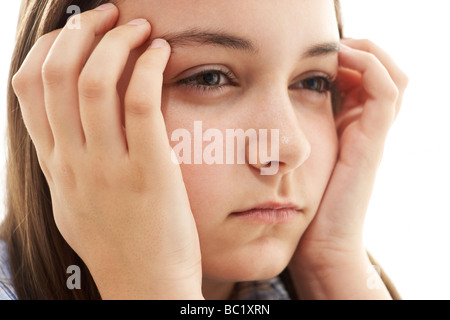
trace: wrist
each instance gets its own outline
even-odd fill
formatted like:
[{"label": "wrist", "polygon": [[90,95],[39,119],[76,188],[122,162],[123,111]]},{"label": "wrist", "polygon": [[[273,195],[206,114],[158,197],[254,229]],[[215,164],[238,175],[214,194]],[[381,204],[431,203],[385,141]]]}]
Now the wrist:
[{"label": "wrist", "polygon": [[174,282],[158,281],[149,281],[146,279],[145,281],[133,282],[120,281],[104,283],[98,286],[99,291],[103,300],[204,300],[204,299],[201,289],[201,284],[197,283],[197,281],[180,281]]},{"label": "wrist", "polygon": [[116,261],[114,262],[104,263],[96,268],[90,268],[91,274],[96,284],[102,299],[107,300],[204,300],[202,292],[202,279],[201,268],[182,266],[173,270],[169,267],[159,268],[159,266],[151,265],[140,266],[136,263],[132,264]]},{"label": "wrist", "polygon": [[302,299],[311,300],[367,300],[392,299],[378,272],[378,266],[373,266],[366,252],[364,251],[357,254],[353,252],[347,255],[343,254],[330,256],[319,263],[291,263],[289,267],[293,283],[297,291]]}]

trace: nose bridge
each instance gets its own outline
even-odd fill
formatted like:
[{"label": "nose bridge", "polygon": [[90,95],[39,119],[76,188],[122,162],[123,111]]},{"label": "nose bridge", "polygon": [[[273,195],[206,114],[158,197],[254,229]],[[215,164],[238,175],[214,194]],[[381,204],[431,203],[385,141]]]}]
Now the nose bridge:
[{"label": "nose bridge", "polygon": [[272,88],[259,94],[251,109],[254,116],[250,119],[252,127],[259,133],[258,146],[259,151],[256,166],[260,169],[269,166],[277,166],[276,170],[268,170],[268,172],[276,172],[285,173],[302,165],[309,157],[311,150],[311,146],[303,129],[291,101],[287,90],[277,90]]}]

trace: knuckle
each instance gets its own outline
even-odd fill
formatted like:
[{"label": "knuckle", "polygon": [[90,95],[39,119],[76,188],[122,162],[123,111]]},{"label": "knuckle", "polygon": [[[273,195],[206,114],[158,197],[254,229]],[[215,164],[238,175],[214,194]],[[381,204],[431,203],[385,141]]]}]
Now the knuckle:
[{"label": "knuckle", "polygon": [[107,89],[108,85],[104,78],[100,76],[95,75],[91,74],[82,73],[79,80],[78,88],[80,93],[84,98],[91,99],[96,98],[103,95],[103,94]]},{"label": "knuckle", "polygon": [[112,187],[110,186],[121,185],[118,183],[116,184],[111,182],[111,180],[114,180],[114,176],[111,175],[105,166],[105,164],[97,161],[93,161],[90,165],[90,170],[88,171],[92,174],[89,175],[89,181],[90,179],[92,185],[94,185],[103,189],[108,188]]},{"label": "knuckle", "polygon": [[364,38],[366,39],[362,39],[361,42],[364,48],[370,52],[372,52],[375,47],[376,47],[375,43],[371,40]]},{"label": "knuckle", "polygon": [[55,61],[50,60],[46,60],[43,65],[42,68],[42,79],[45,85],[51,86],[60,84],[63,81],[64,77],[64,65]]},{"label": "knuckle", "polygon": [[366,52],[364,53],[369,61],[368,61],[370,64],[377,65],[381,66],[381,63],[377,57],[373,54],[369,52]]},{"label": "knuckle", "polygon": [[45,48],[46,44],[51,44],[55,41],[57,34],[58,36],[61,31],[61,29],[57,29],[53,31],[45,34],[39,37],[36,42],[34,46],[37,47],[44,46]]},{"label": "knuckle", "polygon": [[127,189],[136,194],[146,193],[150,190],[151,186],[150,178],[149,180],[147,175],[148,169],[145,165],[141,165],[134,163],[132,167],[131,166],[127,175]]},{"label": "knuckle", "polygon": [[95,153],[90,155],[89,159],[83,166],[84,178],[86,185],[94,186],[100,190],[119,190],[127,186],[127,181],[131,178],[127,175],[123,173],[127,170],[117,170],[119,162],[109,163],[105,161],[106,157],[97,153]]},{"label": "knuckle", "polygon": [[405,88],[408,87],[409,83],[410,80],[408,76],[405,72],[401,71],[400,74],[400,82],[402,86],[403,89],[407,89]]},{"label": "knuckle", "polygon": [[29,76],[23,71],[19,71],[12,77],[11,84],[14,91],[17,96],[19,96],[23,95],[28,87],[29,81]]},{"label": "knuckle", "polygon": [[142,117],[148,116],[150,112],[150,109],[147,102],[142,101],[138,101],[136,98],[134,102],[133,100],[133,103],[129,103],[127,107],[127,112],[130,114]]},{"label": "knuckle", "polygon": [[394,83],[395,82],[391,81],[390,85],[387,86],[385,90],[385,94],[386,98],[392,101],[397,101],[398,98],[400,94],[400,92],[398,88]]},{"label": "knuckle", "polygon": [[53,184],[53,179],[51,171],[48,166],[46,162],[47,161],[44,161],[38,151],[37,150],[38,155],[38,159],[39,165],[43,174],[48,182]]},{"label": "knuckle", "polygon": [[57,179],[58,183],[59,184],[65,189],[75,189],[77,184],[76,176],[77,176],[71,162],[67,161],[64,159],[60,159],[57,166],[56,167],[55,174],[53,175],[53,179]]},{"label": "knuckle", "polygon": [[[36,63],[31,64],[24,61],[22,65],[12,79],[12,86],[16,93],[20,93],[25,92],[27,88],[31,85],[35,85],[37,83],[42,83],[44,75],[52,77],[54,73],[58,73],[53,69],[52,63],[46,59],[42,64]],[[32,50],[40,51],[52,44],[53,44],[60,31],[59,29],[41,36],[34,45]],[[30,51],[29,55],[34,55],[33,51]]]},{"label": "knuckle", "polygon": [[127,106],[127,112],[133,115],[140,116],[145,116],[149,115],[150,109],[147,104],[148,103],[136,101],[133,103],[132,103]]},{"label": "knuckle", "polygon": [[149,101],[138,95],[127,95],[127,96],[125,100],[126,109],[128,113],[139,116],[145,116],[149,115],[151,108]]}]

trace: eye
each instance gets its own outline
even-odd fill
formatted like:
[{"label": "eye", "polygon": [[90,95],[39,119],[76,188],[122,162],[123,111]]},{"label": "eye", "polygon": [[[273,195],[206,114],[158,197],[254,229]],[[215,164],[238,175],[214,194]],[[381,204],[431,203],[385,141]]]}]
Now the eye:
[{"label": "eye", "polygon": [[194,89],[203,90],[219,90],[224,86],[231,85],[235,85],[233,82],[235,79],[231,71],[227,72],[220,70],[204,70],[189,77],[178,81],[176,85],[183,85]]},{"label": "eye", "polygon": [[207,72],[197,76],[196,79],[197,83],[203,86],[216,86],[220,84],[221,80],[221,74],[220,74],[217,72]]},{"label": "eye", "polygon": [[300,81],[298,82],[294,85],[289,88],[292,89],[304,89],[312,91],[323,94],[326,93],[332,89],[332,82],[329,77],[319,76],[314,76],[316,77],[311,77]]}]

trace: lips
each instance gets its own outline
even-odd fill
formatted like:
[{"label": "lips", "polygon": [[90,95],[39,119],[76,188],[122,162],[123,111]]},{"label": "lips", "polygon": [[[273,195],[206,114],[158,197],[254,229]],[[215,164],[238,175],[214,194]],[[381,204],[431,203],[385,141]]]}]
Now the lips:
[{"label": "lips", "polygon": [[236,212],[232,212],[232,217],[239,218],[251,222],[259,223],[276,224],[282,224],[291,222],[298,216],[301,211],[300,207],[292,203],[267,202]]},{"label": "lips", "polygon": [[300,211],[300,207],[295,204],[291,202],[287,203],[283,203],[272,201],[271,202],[267,202],[247,208],[243,210],[239,210],[239,211],[235,213],[243,213],[252,210],[263,209],[261,210],[272,209],[276,209],[274,210],[283,209],[291,209]]}]

